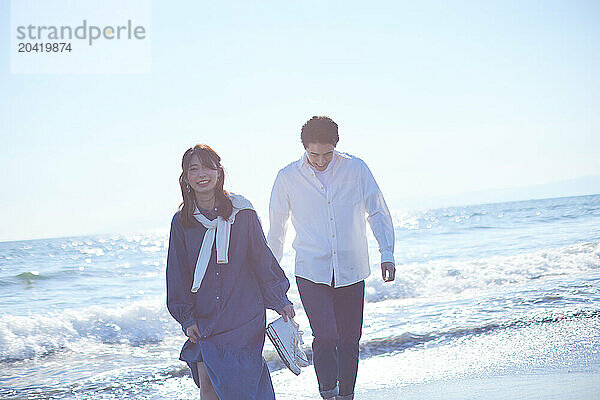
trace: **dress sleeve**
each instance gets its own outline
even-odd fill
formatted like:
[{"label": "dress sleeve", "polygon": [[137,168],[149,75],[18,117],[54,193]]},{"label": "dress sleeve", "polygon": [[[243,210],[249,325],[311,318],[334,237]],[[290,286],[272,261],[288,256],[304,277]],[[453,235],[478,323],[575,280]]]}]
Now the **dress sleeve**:
[{"label": "dress sleeve", "polygon": [[255,211],[249,211],[248,240],[250,263],[254,271],[262,293],[265,307],[280,313],[284,306],[292,304],[287,297],[286,293],[291,285],[267,244],[262,227]]},{"label": "dress sleeve", "polygon": [[167,302],[167,307],[170,313],[181,325],[184,331],[190,326],[195,323],[193,301],[193,295],[190,290],[192,283],[192,274],[187,261],[183,229],[177,215],[172,219],[169,241],[166,272]]}]

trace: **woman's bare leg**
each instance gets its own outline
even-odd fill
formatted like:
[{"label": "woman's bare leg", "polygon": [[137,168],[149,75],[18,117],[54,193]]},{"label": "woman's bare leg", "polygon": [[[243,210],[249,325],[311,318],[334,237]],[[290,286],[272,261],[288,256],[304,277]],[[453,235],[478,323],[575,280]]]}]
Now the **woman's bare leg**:
[{"label": "woman's bare leg", "polygon": [[201,396],[201,400],[220,400],[215,392],[203,362],[197,362],[197,368],[199,376]]}]

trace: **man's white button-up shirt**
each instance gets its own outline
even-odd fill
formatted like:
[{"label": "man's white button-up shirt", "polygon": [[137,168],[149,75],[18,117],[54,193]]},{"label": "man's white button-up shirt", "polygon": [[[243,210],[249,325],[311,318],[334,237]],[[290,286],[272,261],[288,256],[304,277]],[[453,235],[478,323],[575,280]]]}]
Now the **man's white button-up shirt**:
[{"label": "man's white button-up shirt", "polygon": [[305,154],[301,159],[280,170],[274,184],[270,201],[270,228],[268,236],[268,244],[278,261],[282,259],[287,221],[290,216],[296,235],[292,245],[296,252],[295,267],[295,275],[317,283],[331,284],[333,278],[336,287],[354,284],[369,276],[370,270],[366,232],[367,220],[378,243],[382,262],[394,262],[394,230],[390,213],[380,190],[367,165],[360,159],[351,155],[334,151],[329,179],[326,188],[318,179]]}]

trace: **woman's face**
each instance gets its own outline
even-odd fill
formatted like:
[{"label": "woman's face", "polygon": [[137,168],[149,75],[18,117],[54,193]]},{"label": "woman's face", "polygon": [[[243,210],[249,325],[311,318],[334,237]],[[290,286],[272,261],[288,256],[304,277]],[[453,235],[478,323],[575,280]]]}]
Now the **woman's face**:
[{"label": "woman's face", "polygon": [[218,172],[216,166],[210,167],[203,165],[197,155],[193,155],[191,159],[187,175],[187,182],[190,186],[197,194],[204,195],[211,193],[213,193],[217,184]]}]

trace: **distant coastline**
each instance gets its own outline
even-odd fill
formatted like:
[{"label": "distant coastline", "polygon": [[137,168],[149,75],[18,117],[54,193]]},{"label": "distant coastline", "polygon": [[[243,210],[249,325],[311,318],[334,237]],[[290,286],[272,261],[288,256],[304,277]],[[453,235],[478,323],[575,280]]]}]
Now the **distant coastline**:
[{"label": "distant coastline", "polygon": [[404,207],[410,209],[423,209],[501,203],[508,202],[584,196],[600,194],[600,175],[595,175],[559,181],[548,183],[509,188],[502,188],[476,191],[446,195],[419,196],[398,198],[392,197],[390,201],[390,208]]}]

